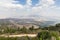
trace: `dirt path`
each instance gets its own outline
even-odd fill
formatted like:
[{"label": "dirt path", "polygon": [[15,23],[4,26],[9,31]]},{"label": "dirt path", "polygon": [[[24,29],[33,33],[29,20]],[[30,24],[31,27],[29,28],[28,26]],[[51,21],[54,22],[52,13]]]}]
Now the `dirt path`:
[{"label": "dirt path", "polygon": [[36,34],[20,34],[18,35],[0,35],[0,37],[24,37],[22,36],[26,37],[24,36],[32,37],[36,37],[38,35]]}]

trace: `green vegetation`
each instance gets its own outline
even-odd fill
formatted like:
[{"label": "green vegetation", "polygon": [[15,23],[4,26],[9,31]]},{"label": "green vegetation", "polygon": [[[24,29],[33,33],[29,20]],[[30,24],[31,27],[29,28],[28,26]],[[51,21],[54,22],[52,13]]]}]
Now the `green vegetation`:
[{"label": "green vegetation", "polygon": [[35,38],[27,37],[20,37],[10,38],[12,37],[8,38],[10,37],[4,38],[6,37],[0,37],[0,40],[39,40],[36,36]]},{"label": "green vegetation", "polygon": [[53,31],[52,32],[46,31],[41,31],[41,33],[40,31],[36,37],[27,37],[29,36],[23,37],[0,37],[0,40],[56,40],[54,39],[59,40],[60,40],[59,37],[58,33]]},{"label": "green vegetation", "polygon": [[23,34],[21,33],[26,34],[35,34],[39,32],[40,32],[41,29],[37,28],[39,29],[34,29],[34,26],[33,26],[28,29],[24,26],[22,27],[24,28],[17,27],[13,26],[15,27],[11,27],[5,26],[6,27],[2,26],[0,28],[0,34]]},{"label": "green vegetation", "polygon": [[[0,40],[60,40],[59,36],[60,38],[60,23],[57,24],[53,26],[45,27],[42,28],[40,27],[36,29],[34,29],[34,26],[33,26],[28,29],[27,28],[23,26],[23,28],[17,27],[13,26],[15,27],[9,27],[6,25],[0,26],[0,35],[3,34],[9,34],[7,35],[13,34],[11,35],[16,34],[37,34],[37,36],[35,37],[27,37],[29,36],[23,37],[0,37]],[[5,27],[4,28],[4,26],[5,26]]]},{"label": "green vegetation", "polygon": [[51,40],[51,35],[49,31],[43,31],[39,32],[37,36],[39,39],[40,40]]}]

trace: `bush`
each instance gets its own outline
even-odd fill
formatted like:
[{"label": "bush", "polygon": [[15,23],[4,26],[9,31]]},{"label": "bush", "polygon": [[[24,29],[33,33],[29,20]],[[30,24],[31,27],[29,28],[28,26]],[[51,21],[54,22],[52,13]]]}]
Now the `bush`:
[{"label": "bush", "polygon": [[51,35],[50,32],[46,31],[43,31],[39,32],[37,36],[39,39],[40,40],[42,40],[51,39]]}]

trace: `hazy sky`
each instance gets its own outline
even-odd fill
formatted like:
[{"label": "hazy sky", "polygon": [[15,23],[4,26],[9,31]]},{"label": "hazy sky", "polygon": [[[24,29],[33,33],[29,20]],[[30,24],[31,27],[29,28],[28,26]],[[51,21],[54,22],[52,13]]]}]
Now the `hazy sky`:
[{"label": "hazy sky", "polygon": [[19,18],[22,17],[39,17],[50,18],[60,20],[60,0],[0,0],[0,18],[16,17]]}]

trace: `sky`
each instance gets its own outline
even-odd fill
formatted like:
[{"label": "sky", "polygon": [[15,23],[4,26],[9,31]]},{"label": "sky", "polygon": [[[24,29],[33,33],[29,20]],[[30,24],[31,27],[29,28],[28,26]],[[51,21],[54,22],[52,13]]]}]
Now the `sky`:
[{"label": "sky", "polygon": [[50,20],[60,20],[60,0],[0,0],[0,18],[40,18]]}]

